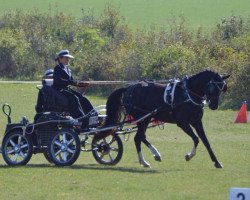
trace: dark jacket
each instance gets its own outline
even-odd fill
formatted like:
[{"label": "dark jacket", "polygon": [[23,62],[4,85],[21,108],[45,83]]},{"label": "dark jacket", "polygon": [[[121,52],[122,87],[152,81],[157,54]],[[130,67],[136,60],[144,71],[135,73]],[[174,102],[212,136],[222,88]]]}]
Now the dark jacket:
[{"label": "dark jacket", "polygon": [[60,107],[64,108],[62,107],[68,106],[69,103],[67,98],[60,92],[55,90],[51,87],[44,84],[43,83],[43,87],[39,90],[37,101],[37,103],[35,107],[37,113],[39,113],[47,111],[51,111],[57,109],[59,109]]},{"label": "dark jacket", "polygon": [[57,90],[66,89],[67,86],[73,84],[75,81],[72,76],[71,71],[68,66],[65,66],[61,63],[56,66],[55,65],[53,76],[53,88]]}]

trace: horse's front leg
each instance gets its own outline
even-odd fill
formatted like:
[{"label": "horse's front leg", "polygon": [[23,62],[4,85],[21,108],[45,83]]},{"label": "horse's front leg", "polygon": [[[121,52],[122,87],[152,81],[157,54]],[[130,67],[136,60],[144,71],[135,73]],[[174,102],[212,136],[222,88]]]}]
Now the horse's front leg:
[{"label": "horse's front leg", "polygon": [[195,128],[195,129],[200,138],[204,144],[209,154],[211,159],[215,164],[214,164],[216,168],[223,168],[223,166],[217,159],[210,145],[205,133],[202,122],[201,120],[200,120],[195,123],[191,125]]},{"label": "horse's front leg", "polygon": [[134,138],[136,148],[138,156],[139,162],[143,167],[150,167],[150,165],[144,158],[141,148],[141,143],[145,138],[145,133],[146,129],[145,124],[144,122],[141,122],[137,124],[138,128],[137,132]]},{"label": "horse's front leg", "polygon": [[187,134],[191,137],[194,143],[194,145],[191,151],[186,154],[185,157],[186,161],[190,161],[196,154],[196,151],[199,141],[198,137],[196,136],[191,127],[188,123],[182,122],[176,124]]}]

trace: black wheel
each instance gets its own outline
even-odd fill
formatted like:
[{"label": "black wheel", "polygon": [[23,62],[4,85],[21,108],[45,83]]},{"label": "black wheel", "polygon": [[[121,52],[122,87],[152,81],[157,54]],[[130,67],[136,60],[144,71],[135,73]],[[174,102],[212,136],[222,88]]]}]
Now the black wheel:
[{"label": "black wheel", "polygon": [[48,146],[48,153],[49,157],[54,164],[60,166],[69,166],[73,164],[77,159],[79,157],[80,151],[80,141],[78,136],[75,132],[70,129],[62,129],[57,131],[59,132],[55,134],[51,139]]},{"label": "black wheel", "polygon": [[50,157],[48,151],[44,151],[46,152],[43,152],[43,154],[45,158],[49,163],[53,163],[53,162]]},{"label": "black wheel", "polygon": [[23,135],[23,131],[21,130],[16,130],[4,136],[2,143],[2,152],[3,158],[7,164],[11,166],[15,166],[26,165],[29,161],[31,158],[33,151],[33,145],[31,140],[29,136],[28,138],[27,135]]},{"label": "black wheel", "polygon": [[113,134],[115,135],[110,135],[104,138],[100,139],[98,137],[94,136],[92,142],[92,153],[96,161],[100,164],[111,165],[115,165],[121,160],[123,152],[123,146],[122,142],[120,138],[117,134]]}]

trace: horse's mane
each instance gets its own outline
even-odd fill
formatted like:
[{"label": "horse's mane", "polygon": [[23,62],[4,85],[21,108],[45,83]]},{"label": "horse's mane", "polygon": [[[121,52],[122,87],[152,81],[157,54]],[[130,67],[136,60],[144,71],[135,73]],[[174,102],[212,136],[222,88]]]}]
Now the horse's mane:
[{"label": "horse's mane", "polygon": [[206,69],[206,70],[199,72],[189,77],[189,79],[195,79],[200,78],[209,77],[213,76],[218,75],[218,72],[216,72],[212,70]]}]

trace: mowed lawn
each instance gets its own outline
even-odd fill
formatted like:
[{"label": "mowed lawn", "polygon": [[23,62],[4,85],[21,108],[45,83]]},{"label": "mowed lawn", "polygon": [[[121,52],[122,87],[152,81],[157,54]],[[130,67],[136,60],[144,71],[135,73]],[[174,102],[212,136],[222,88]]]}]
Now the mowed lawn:
[{"label": "mowed lawn", "polygon": [[12,9],[32,10],[36,9],[50,13],[61,12],[69,14],[78,17],[82,17],[82,8],[86,12],[91,11],[98,17],[108,2],[120,9],[120,14],[125,17],[125,21],[133,28],[142,28],[144,27],[149,28],[152,24],[161,25],[166,25],[168,20],[168,19],[182,15],[190,22],[190,26],[194,28],[201,26],[208,30],[216,27],[216,22],[220,22],[221,19],[233,15],[245,17],[250,16],[250,1],[246,0],[211,0],[207,1],[201,0],[153,0],[109,0],[70,0],[72,1],[64,0],[42,0],[44,1],[36,0],[0,0],[0,14]]},{"label": "mowed lawn", "polygon": [[[206,108],[204,118],[204,125],[212,147],[215,153],[224,166],[224,169],[215,169],[202,143],[198,146],[197,155],[189,162],[184,161],[184,156],[192,147],[191,139],[177,127],[174,125],[166,124],[163,131],[158,128],[150,129],[147,134],[148,138],[158,149],[162,155],[162,162],[155,162],[148,149],[143,146],[144,155],[147,161],[151,163],[151,168],[143,168],[138,164],[133,139],[134,134],[131,134],[128,142],[123,141],[124,147],[124,153],[120,162],[115,166],[103,166],[96,163],[91,153],[82,152],[78,160],[73,166],[60,168],[47,163],[41,154],[34,155],[27,166],[17,167],[8,167],[0,157],[0,200],[7,200],[27,199],[41,200],[72,199],[76,200],[117,199],[123,200],[146,199],[152,199],[157,200],[167,199],[212,200],[210,199],[223,200],[228,199],[230,187],[250,187],[250,124],[233,124],[237,111],[211,111]],[[25,115],[32,121],[37,92],[34,84],[0,84],[0,105],[7,101],[12,107],[12,117],[15,122],[19,121],[21,116]],[[1,137],[3,136],[6,119],[4,115],[0,112],[0,125]],[[99,98],[90,96],[91,102],[95,105],[99,105],[105,103],[105,98]]]}]

